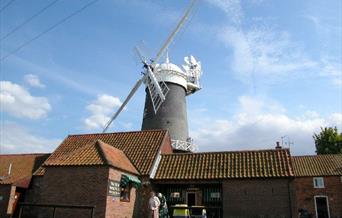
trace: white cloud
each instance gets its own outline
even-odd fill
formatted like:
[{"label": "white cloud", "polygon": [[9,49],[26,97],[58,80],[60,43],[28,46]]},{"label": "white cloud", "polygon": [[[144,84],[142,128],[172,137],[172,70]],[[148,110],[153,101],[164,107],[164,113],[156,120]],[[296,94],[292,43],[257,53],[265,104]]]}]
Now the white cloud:
[{"label": "white cloud", "polygon": [[24,76],[25,81],[31,86],[33,87],[44,88],[45,88],[45,85],[41,83],[39,77],[36,75],[30,74],[28,74]]},{"label": "white cloud", "polygon": [[241,23],[244,16],[243,13],[241,5],[240,0],[207,0],[207,2],[219,8],[224,11],[228,18],[229,17],[232,21],[232,22],[236,24],[240,24]]},{"label": "white cloud", "polygon": [[326,76],[331,78],[333,83],[334,84],[339,87],[342,87],[342,62],[331,58],[323,58],[321,62],[322,67],[321,74],[322,76]]},{"label": "white cloud", "polygon": [[46,116],[51,109],[50,105],[47,98],[43,97],[37,97],[33,96],[25,89],[21,86],[17,84],[13,83],[9,81],[0,81],[0,98],[1,112],[3,111],[8,113],[16,117],[23,117],[33,119],[38,119]]},{"label": "white cloud", "polygon": [[250,30],[240,30],[234,27],[226,27],[219,35],[220,40],[228,47],[233,49],[233,56],[231,64],[232,68],[237,74],[237,75],[242,81],[247,82],[251,80],[251,74],[257,75],[259,79],[263,77],[269,79],[287,75],[290,73],[298,73],[304,70],[311,69],[316,66],[316,63],[308,58],[306,56],[297,45],[291,42],[289,34],[286,32],[277,32],[271,29],[257,28]]},{"label": "white cloud", "polygon": [[110,117],[114,112],[114,109],[120,107],[122,103],[118,97],[110,96],[111,95],[102,94],[104,95],[99,95],[96,100],[87,106],[86,108],[91,114],[89,117],[84,120],[84,123],[87,129],[96,129],[103,128],[108,121],[109,121]]},{"label": "white cloud", "polygon": [[[231,67],[238,79],[245,83],[255,86],[256,80],[264,84],[278,80],[282,77],[294,76],[296,74],[305,73],[306,77],[318,75],[330,78],[333,84],[338,87],[342,87],[342,66],[339,57],[341,53],[340,46],[337,46],[337,60],[327,58],[323,50],[320,58],[313,59],[299,44],[293,41],[287,31],[280,31],[266,24],[269,17],[250,17],[245,16],[242,1],[238,0],[207,0],[208,3],[215,6],[225,13],[228,19],[234,21],[224,26],[219,28],[217,36],[225,45],[233,50],[233,56],[231,60]],[[332,22],[337,18],[331,17],[319,17],[311,15],[303,15],[304,18],[309,20],[314,24],[321,39],[322,47],[327,47],[328,43],[336,43],[330,45],[340,44],[341,32],[340,24]],[[259,5],[264,0],[249,0],[248,4]],[[251,20],[256,23],[250,25]]]},{"label": "white cloud", "polygon": [[14,123],[6,122],[2,124],[0,134],[0,153],[24,153],[47,152],[52,152],[57,146],[61,141],[60,139],[49,139],[35,135],[31,132],[25,128]]},{"label": "white cloud", "polygon": [[[280,141],[282,136],[287,135],[294,144],[290,147],[293,154],[311,154],[315,152],[314,142],[312,138],[313,133],[319,131],[321,126],[337,126],[341,132],[342,128],[342,113],[334,113],[326,117],[321,117],[316,111],[305,111],[301,117],[292,117],[286,114],[284,109],[276,103],[268,100],[247,96],[242,96],[239,100],[240,107],[237,111],[231,118],[227,119],[198,118],[196,122],[192,124],[192,130],[191,135],[199,146],[201,151],[210,150],[224,150],[259,149],[274,148],[276,141]],[[255,107],[256,111],[252,111]]]}]

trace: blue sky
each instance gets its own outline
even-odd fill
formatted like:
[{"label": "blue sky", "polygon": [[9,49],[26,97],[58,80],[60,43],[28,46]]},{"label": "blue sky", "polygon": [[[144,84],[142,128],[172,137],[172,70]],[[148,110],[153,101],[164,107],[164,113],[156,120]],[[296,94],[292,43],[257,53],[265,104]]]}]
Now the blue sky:
[{"label": "blue sky", "polygon": [[[203,73],[201,80],[203,89],[187,98],[190,134],[201,151],[268,149],[273,148],[276,141],[291,142],[291,151],[295,154],[311,154],[315,152],[312,136],[322,126],[337,126],[342,130],[342,10],[341,1],[335,0],[320,1],[222,0],[200,0],[189,21],[176,37],[169,49],[170,61],[178,65],[183,64],[183,57],[191,54],[201,61]],[[133,51],[134,46],[144,44],[145,52],[153,57],[176,24],[190,1],[164,1],[150,0],[144,1],[100,0],[46,34],[0,62],[1,144],[0,153],[51,152],[69,134],[101,132],[100,127],[122,102],[140,75],[142,69]],[[91,1],[75,1],[59,0],[51,7],[5,39],[0,41],[0,57],[5,57],[19,46]],[[41,0],[23,1],[16,0],[0,13],[1,18],[0,39],[51,2]],[[144,100],[144,89],[140,88],[123,113],[118,117],[110,131],[140,130]],[[0,8],[6,5],[9,0],[1,0]]]}]

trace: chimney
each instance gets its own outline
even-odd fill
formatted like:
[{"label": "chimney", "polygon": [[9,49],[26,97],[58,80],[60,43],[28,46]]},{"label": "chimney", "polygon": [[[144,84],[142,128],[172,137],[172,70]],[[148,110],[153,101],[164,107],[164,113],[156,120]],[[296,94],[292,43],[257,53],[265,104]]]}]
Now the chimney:
[{"label": "chimney", "polygon": [[275,149],[282,149],[282,146],[281,148],[280,144],[278,140],[276,143],[276,145]]}]

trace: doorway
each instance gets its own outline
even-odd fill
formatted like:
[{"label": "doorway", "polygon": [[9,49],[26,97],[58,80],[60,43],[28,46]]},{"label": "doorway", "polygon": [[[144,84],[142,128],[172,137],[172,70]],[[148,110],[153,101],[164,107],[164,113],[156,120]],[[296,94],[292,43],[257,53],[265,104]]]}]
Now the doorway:
[{"label": "doorway", "polygon": [[315,196],[315,200],[316,216],[318,218],[330,218],[329,208],[328,197],[324,196]]},{"label": "doorway", "polygon": [[186,201],[187,199],[187,204],[190,208],[190,206],[195,206],[196,204],[196,192],[187,192]]}]

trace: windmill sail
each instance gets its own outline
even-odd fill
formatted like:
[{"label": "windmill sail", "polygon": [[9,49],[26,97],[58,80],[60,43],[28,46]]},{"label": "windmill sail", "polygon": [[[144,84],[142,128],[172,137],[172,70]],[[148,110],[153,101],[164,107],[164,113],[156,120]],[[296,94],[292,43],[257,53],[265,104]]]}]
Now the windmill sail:
[{"label": "windmill sail", "polygon": [[156,113],[163,102],[165,101],[167,93],[168,93],[169,89],[165,83],[166,82],[162,81],[158,82],[158,79],[157,79],[155,74],[151,71],[149,67],[148,68],[146,76],[144,83],[145,83],[148,89],[151,99],[154,111]]},{"label": "windmill sail", "polygon": [[137,54],[139,55],[140,59],[144,65],[145,71],[143,78],[137,81],[137,82],[121,106],[118,110],[108,122],[104,127],[103,132],[106,132],[110,125],[116,118],[120,113],[131,98],[135,93],[140,86],[143,81],[148,88],[151,98],[152,103],[153,105],[154,111],[156,114],[161,105],[165,100],[165,98],[169,90],[165,82],[161,81],[157,79],[155,74],[154,74],[153,70],[157,62],[161,57],[178,32],[184,24],[188,17],[195,4],[199,0],[192,0],[192,1],[189,7],[178,23],[176,27],[168,37],[161,48],[158,52],[154,60],[151,61],[151,63],[147,63],[146,57],[142,55],[141,51],[137,48],[135,49]]},{"label": "windmill sail", "polygon": [[111,124],[116,118],[124,108],[128,102],[135,93],[142,83],[143,82],[143,78],[141,79],[139,79],[134,86],[127,97],[126,98],[123,103],[118,110],[111,118],[107,123],[104,128],[102,132],[105,133]]}]

